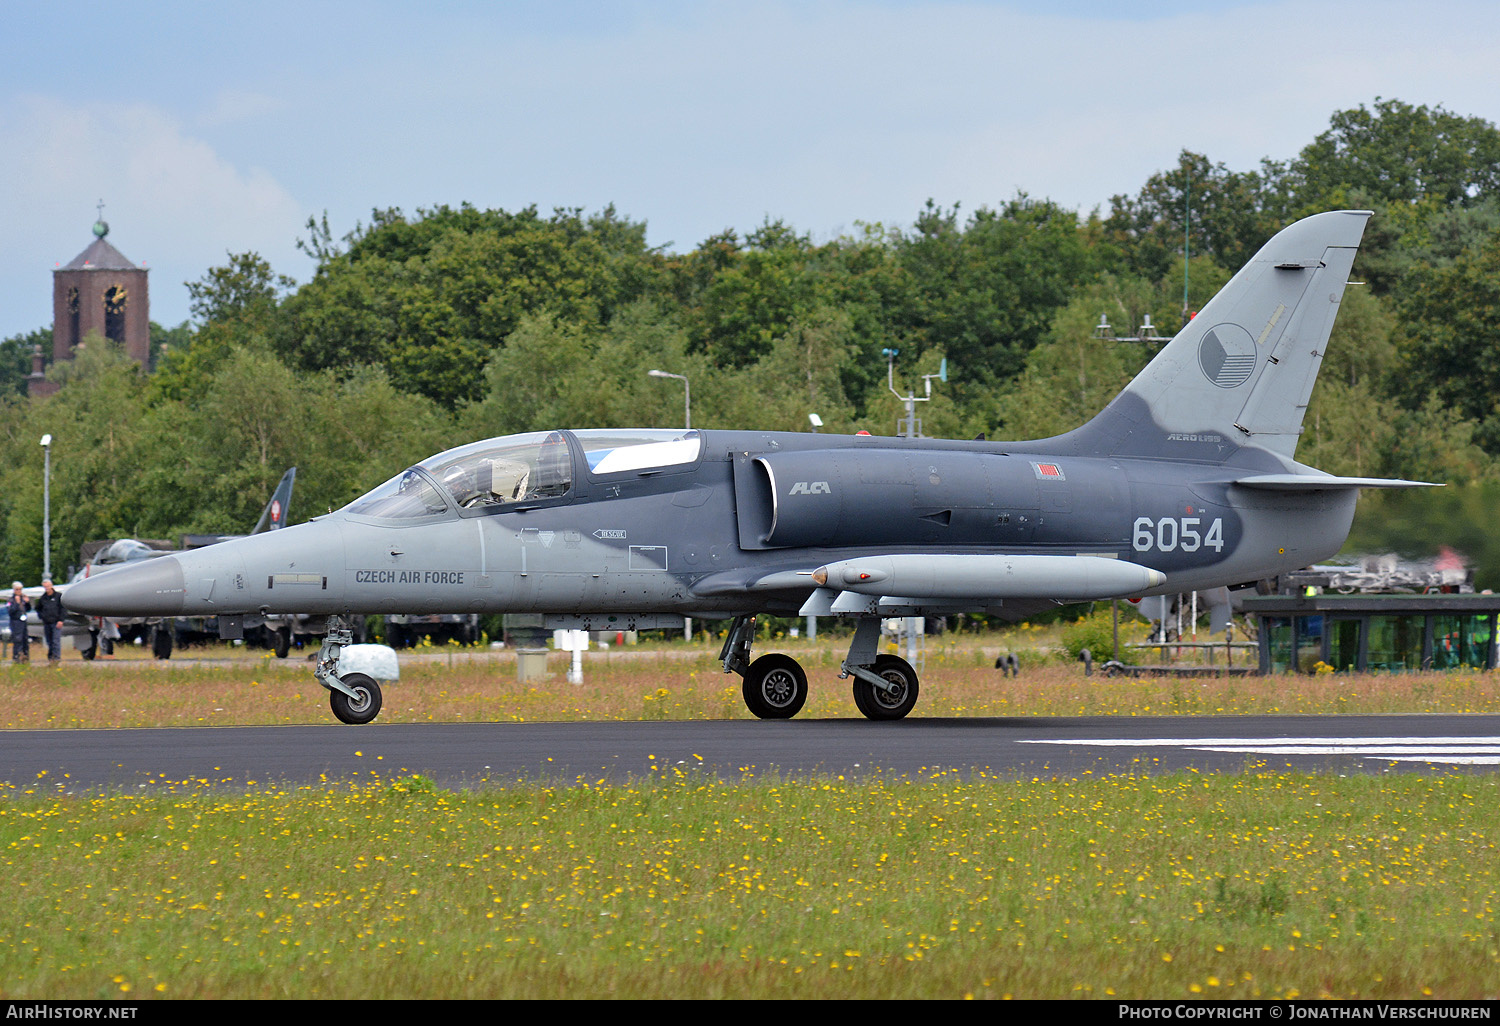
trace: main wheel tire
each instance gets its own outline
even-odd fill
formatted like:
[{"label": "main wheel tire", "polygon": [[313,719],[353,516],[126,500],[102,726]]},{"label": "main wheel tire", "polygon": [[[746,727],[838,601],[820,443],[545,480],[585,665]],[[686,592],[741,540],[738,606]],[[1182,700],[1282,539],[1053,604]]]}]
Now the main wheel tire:
[{"label": "main wheel tire", "polygon": [[289,627],[272,631],[272,647],[276,658],[285,659],[289,654],[291,641],[291,632]]},{"label": "main wheel tire", "polygon": [[804,705],[809,692],[806,674],[794,658],[780,654],[767,654],[753,661],[745,673],[743,684],[743,697],[748,708],[756,717],[764,719],[787,719],[795,715]]},{"label": "main wheel tire", "polygon": [[852,687],[855,702],[861,713],[871,720],[894,720],[904,718],[916,704],[919,691],[918,675],[908,662],[896,656],[879,655],[871,667],[872,671],[895,686],[895,692],[888,692],[856,677]]},{"label": "main wheel tire", "polygon": [[382,705],[382,696],[380,686],[373,678],[361,673],[342,675],[340,679],[356,693],[356,698],[352,698],[337,689],[330,692],[330,704],[335,717],[345,724],[355,725],[368,723],[378,715]]},{"label": "main wheel tire", "polygon": [[91,661],[95,659],[99,651],[100,638],[98,632],[91,632],[90,637],[91,643],[89,648],[81,650],[81,655],[84,660]]},{"label": "main wheel tire", "polygon": [[173,629],[169,626],[162,625],[152,628],[151,637],[151,647],[153,656],[157,659],[165,660],[170,659],[173,648]]},{"label": "main wheel tire", "polygon": [[877,719],[876,714],[872,712],[868,704],[868,693],[873,689],[856,677],[852,683],[852,694],[857,710],[868,719]]}]

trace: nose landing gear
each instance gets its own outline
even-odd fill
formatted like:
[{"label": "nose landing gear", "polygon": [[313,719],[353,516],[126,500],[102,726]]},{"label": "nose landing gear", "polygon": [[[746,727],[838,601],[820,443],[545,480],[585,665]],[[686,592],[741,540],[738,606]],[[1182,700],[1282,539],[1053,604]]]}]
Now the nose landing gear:
[{"label": "nose landing gear", "polygon": [[351,644],[353,637],[351,627],[341,616],[329,616],[328,629],[318,655],[314,676],[330,693],[330,703],[334,716],[343,723],[355,725],[368,723],[375,719],[381,709],[382,695],[379,683],[372,677],[364,673],[352,672],[341,676],[338,672],[339,657],[344,646]]}]

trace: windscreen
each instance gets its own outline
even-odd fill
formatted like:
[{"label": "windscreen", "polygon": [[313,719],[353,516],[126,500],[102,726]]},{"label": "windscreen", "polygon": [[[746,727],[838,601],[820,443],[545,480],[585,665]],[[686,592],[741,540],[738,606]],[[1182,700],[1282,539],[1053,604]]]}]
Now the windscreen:
[{"label": "windscreen", "polygon": [[345,507],[345,512],[367,516],[396,519],[403,519],[437,515],[447,511],[448,506],[442,496],[427,478],[415,468],[409,468]]}]

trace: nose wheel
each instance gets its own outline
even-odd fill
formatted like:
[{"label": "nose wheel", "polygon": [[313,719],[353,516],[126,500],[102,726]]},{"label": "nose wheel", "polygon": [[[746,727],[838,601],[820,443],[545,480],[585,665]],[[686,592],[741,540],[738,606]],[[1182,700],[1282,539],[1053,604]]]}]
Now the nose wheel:
[{"label": "nose wheel", "polygon": [[338,673],[339,656],[343,648],[352,643],[352,632],[347,622],[340,616],[329,616],[327,630],[313,674],[321,685],[330,691],[330,706],[336,718],[346,724],[365,724],[375,719],[381,709],[382,697],[380,686],[374,678],[361,672]]},{"label": "nose wheel", "polygon": [[382,694],[379,685],[373,678],[361,673],[351,673],[341,676],[341,682],[353,692],[352,696],[338,690],[330,690],[330,703],[334,716],[345,724],[355,725],[368,723],[378,715],[382,704]]}]

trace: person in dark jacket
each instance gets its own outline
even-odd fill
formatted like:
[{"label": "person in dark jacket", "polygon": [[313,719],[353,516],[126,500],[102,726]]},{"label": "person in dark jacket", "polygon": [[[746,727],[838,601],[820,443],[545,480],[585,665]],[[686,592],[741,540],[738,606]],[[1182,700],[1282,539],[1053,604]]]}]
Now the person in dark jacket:
[{"label": "person in dark jacket", "polygon": [[29,639],[26,619],[31,607],[29,600],[24,596],[22,583],[17,581],[12,584],[12,592],[7,604],[13,648],[13,662],[29,662]]},{"label": "person in dark jacket", "polygon": [[61,650],[61,634],[60,623],[64,615],[61,595],[56,592],[53,582],[49,579],[43,579],[44,594],[38,597],[35,607],[42,624],[44,637],[47,648],[49,664],[55,665],[60,662]]}]

